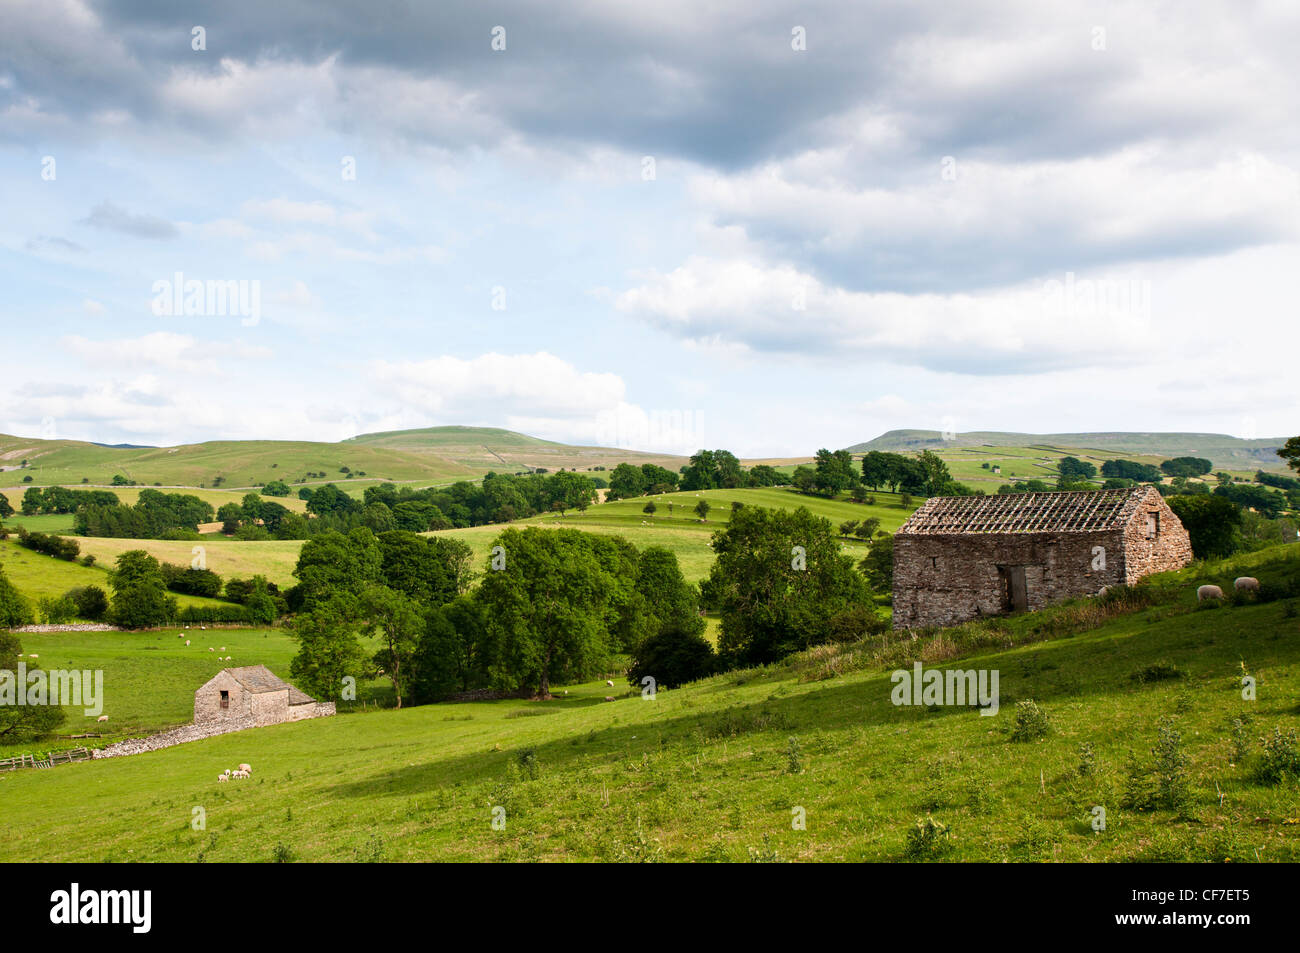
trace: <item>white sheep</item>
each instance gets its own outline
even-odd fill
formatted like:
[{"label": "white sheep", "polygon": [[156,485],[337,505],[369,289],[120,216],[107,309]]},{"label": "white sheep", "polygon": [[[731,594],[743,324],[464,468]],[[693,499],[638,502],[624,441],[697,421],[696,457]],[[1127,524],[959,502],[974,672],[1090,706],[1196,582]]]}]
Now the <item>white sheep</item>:
[{"label": "white sheep", "polygon": [[209,647],[208,650],[209,652],[213,652],[215,650],[211,647]]},{"label": "white sheep", "polygon": [[184,644],[188,647],[191,643],[191,641],[187,639]]},{"label": "white sheep", "polygon": [[247,773],[251,774],[251,765],[242,762],[239,766],[239,770]]},{"label": "white sheep", "polygon": [[607,680],[605,684],[609,687],[613,687],[614,683],[612,680]]},{"label": "white sheep", "polygon": [[1258,579],[1254,577],[1246,577],[1237,577],[1234,581],[1234,589],[1238,591],[1258,591],[1260,586]]},{"label": "white sheep", "polygon": [[110,718],[106,715],[102,715],[97,718],[97,722],[107,722]]},{"label": "white sheep", "polygon": [[40,656],[34,653],[29,655],[29,658],[34,659],[38,659],[39,657]]},{"label": "white sheep", "polygon": [[1197,596],[1198,602],[1210,599],[1223,599],[1223,592],[1219,586],[1211,585],[1203,585],[1197,588]]},{"label": "white sheep", "polygon": [[220,649],[220,651],[226,651],[226,647],[224,646],[223,645]]},{"label": "white sheep", "polygon": [[224,773],[218,775],[218,782],[224,782],[228,781],[228,776]]}]

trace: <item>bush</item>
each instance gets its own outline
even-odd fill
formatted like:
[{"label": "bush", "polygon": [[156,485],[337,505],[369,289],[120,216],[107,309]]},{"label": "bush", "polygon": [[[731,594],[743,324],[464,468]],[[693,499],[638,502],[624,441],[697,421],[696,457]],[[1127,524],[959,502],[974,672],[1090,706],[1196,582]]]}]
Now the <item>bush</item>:
[{"label": "bush", "polygon": [[635,688],[640,688],[644,677],[653,678],[656,687],[671,688],[710,676],[718,670],[718,660],[712,646],[706,639],[678,624],[669,624],[658,633],[645,639],[633,652],[632,663],[627,676],[629,683]]},{"label": "bush", "polygon": [[261,621],[253,618],[248,608],[238,605],[220,605],[216,606],[188,606],[179,610],[177,621],[182,624],[222,623],[245,624]]},{"label": "bush", "polygon": [[1188,675],[1171,662],[1162,660],[1151,664],[1140,670],[1131,674],[1130,679],[1141,684],[1146,684],[1171,680],[1186,679]]},{"label": "bush", "polygon": [[26,598],[9,582],[2,569],[0,569],[0,628],[11,628],[31,624],[34,618],[32,607]]},{"label": "bush", "polygon": [[61,559],[69,561],[76,560],[80,552],[79,543],[75,540],[42,533],[30,533],[20,526],[19,531],[19,544],[35,551]]},{"label": "bush", "polygon": [[918,818],[913,826],[908,831],[904,855],[911,859],[924,859],[941,855],[951,847],[949,826],[935,820],[928,814],[924,821]]},{"label": "bush", "polygon": [[1186,811],[1191,801],[1188,771],[1189,760],[1182,747],[1181,735],[1170,718],[1163,718],[1159,721],[1157,743],[1151,750],[1153,761],[1150,765],[1144,763],[1131,751],[1126,769],[1126,780],[1122,805],[1141,811],[1162,807],[1182,813]]},{"label": "bush", "polygon": [[1030,741],[1039,739],[1046,736],[1049,731],[1049,723],[1046,715],[1032,699],[1027,699],[1016,703],[1016,720],[1011,735],[1012,741]]},{"label": "bush", "polygon": [[103,618],[109,607],[108,599],[105,591],[97,586],[88,586],[71,589],[65,594],[66,598],[71,600],[76,607],[76,616],[89,621],[97,621]]},{"label": "bush", "polygon": [[1286,780],[1300,779],[1300,750],[1297,746],[1297,733],[1295,729],[1289,729],[1285,732],[1279,727],[1275,726],[1273,736],[1263,740],[1263,759],[1257,771],[1257,778],[1265,784],[1274,785]]},{"label": "bush", "polygon": [[78,614],[76,604],[65,595],[57,598],[49,597],[40,597],[37,602],[37,612],[39,617],[44,624],[55,625],[69,624]]}]

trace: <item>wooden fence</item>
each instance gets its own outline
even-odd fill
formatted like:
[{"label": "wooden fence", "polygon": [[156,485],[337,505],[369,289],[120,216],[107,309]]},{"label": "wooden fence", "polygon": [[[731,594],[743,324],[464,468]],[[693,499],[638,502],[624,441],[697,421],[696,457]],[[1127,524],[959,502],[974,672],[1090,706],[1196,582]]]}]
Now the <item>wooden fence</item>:
[{"label": "wooden fence", "polygon": [[51,752],[42,760],[30,754],[25,753],[18,756],[0,760],[0,770],[16,770],[22,768],[34,768],[38,769],[49,768],[57,765],[92,759],[90,751],[85,746],[61,751]]}]

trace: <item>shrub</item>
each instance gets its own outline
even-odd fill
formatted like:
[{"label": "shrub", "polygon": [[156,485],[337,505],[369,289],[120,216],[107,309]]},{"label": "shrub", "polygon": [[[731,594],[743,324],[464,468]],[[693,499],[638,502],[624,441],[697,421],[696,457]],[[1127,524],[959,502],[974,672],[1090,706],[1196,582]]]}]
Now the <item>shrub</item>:
[{"label": "shrub", "polygon": [[1124,806],[1141,811],[1161,807],[1183,813],[1190,804],[1191,798],[1188,773],[1189,760],[1182,747],[1181,735],[1175,727],[1172,719],[1162,718],[1158,724],[1156,745],[1150,750],[1154,760],[1148,765],[1131,752],[1126,767],[1125,791],[1122,802]]},{"label": "shrub", "polygon": [[77,616],[88,621],[97,621],[103,618],[108,610],[109,605],[107,596],[104,590],[97,586],[88,586],[71,589],[64,595],[75,604]]},{"label": "shrub", "polygon": [[678,624],[669,624],[658,633],[645,639],[634,651],[627,677],[633,688],[640,688],[644,677],[653,678],[656,687],[671,688],[712,675],[718,670],[718,661],[712,646],[706,639]]},{"label": "shrub", "polygon": [[2,569],[0,569],[0,628],[11,628],[31,624],[34,618],[32,608],[27,599],[9,582]]},{"label": "shrub", "polygon": [[1231,719],[1228,729],[1232,747],[1231,759],[1233,764],[1242,764],[1248,756],[1250,749],[1250,736],[1249,729],[1252,719],[1249,713]]},{"label": "shrub", "polygon": [[19,531],[19,544],[25,547],[63,560],[75,561],[80,552],[79,543],[75,540],[42,533],[30,533],[20,526]]},{"label": "shrub", "polygon": [[1046,736],[1049,730],[1049,723],[1046,715],[1032,699],[1027,699],[1016,703],[1016,720],[1011,735],[1012,741],[1030,741],[1039,739]]},{"label": "shrub", "polygon": [[220,605],[216,606],[188,606],[180,610],[177,616],[177,621],[182,624],[222,623],[241,624],[248,624],[260,621],[253,619],[249,611],[246,607],[238,605]]},{"label": "shrub", "polygon": [[1188,678],[1187,674],[1181,670],[1173,663],[1169,661],[1157,661],[1130,675],[1131,679],[1141,684],[1146,684],[1164,681]]},{"label": "shrub", "polygon": [[1080,777],[1085,777],[1093,775],[1096,769],[1096,757],[1092,744],[1089,742],[1080,743],[1079,750],[1079,760],[1077,772]]},{"label": "shrub", "polygon": [[801,748],[797,738],[794,736],[789,736],[786,753],[787,755],[787,773],[792,774],[797,774],[801,773],[803,769],[801,761]]},{"label": "shrub", "polygon": [[87,554],[82,557],[80,561],[82,566],[89,567],[93,567],[96,561],[96,556],[92,554]]},{"label": "shrub", "polygon": [[78,615],[77,605],[65,595],[56,598],[50,597],[40,597],[37,602],[37,613],[44,624],[59,625],[68,623]]},{"label": "shrub", "polygon": [[949,826],[935,820],[928,814],[924,820],[918,818],[913,826],[908,831],[904,855],[911,859],[924,859],[941,855],[951,847]]},{"label": "shrub", "polygon": [[1263,783],[1273,785],[1288,779],[1300,779],[1300,750],[1297,746],[1297,733],[1295,729],[1289,729],[1285,732],[1276,725],[1272,737],[1263,740],[1263,758],[1257,772],[1258,779]]}]

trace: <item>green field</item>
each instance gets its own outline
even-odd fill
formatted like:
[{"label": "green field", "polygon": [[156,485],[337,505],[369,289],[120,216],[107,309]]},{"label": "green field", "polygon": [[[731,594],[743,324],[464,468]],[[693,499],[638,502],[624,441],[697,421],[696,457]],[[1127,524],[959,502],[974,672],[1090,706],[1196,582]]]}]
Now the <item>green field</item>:
[{"label": "green field", "polygon": [[[1271,580],[1300,571],[1300,548],[1278,548],[1226,563],[1170,574],[1155,605],[1089,627],[1056,628],[1072,609],[1014,617],[983,650],[955,650],[957,631],[919,640],[816,649],[767,668],[735,672],[645,700],[621,685],[584,684],[552,702],[504,701],[375,711],[241,732],[139,756],[0,775],[8,829],[0,860],[270,861],[275,853],[301,860],[905,860],[908,831],[929,814],[951,829],[943,859],[996,861],[1159,860],[1295,862],[1300,859],[1300,785],[1257,780],[1262,737],[1297,724],[1296,600],[1196,611],[1194,586],[1203,580],[1224,584],[1243,570]],[[1001,673],[1001,711],[990,719],[969,708],[895,707],[889,670],[918,658],[933,666],[991,668]],[[1188,760],[1192,802],[1184,811],[1124,807],[1128,751],[1148,760],[1160,717],[1172,717]],[[153,667],[139,662],[151,645],[172,666],[164,635],[121,634],[65,640],[63,653],[43,645],[42,660],[100,659],[125,698],[141,693],[132,680],[153,678]],[[184,711],[205,672],[200,662],[193,672],[166,676],[166,697],[136,703],[141,721]],[[1008,735],[1018,700],[1035,699],[1046,712],[1052,729],[1042,741],[1014,742]],[[1229,721],[1248,714],[1250,754],[1234,763]],[[216,774],[244,760],[255,766],[253,779],[217,785]],[[274,637],[251,631],[236,651],[275,654]],[[1169,666],[1183,677],[1143,684],[1133,674]],[[1241,699],[1242,670],[1259,680],[1258,700]],[[1078,770],[1083,742],[1096,753],[1092,772]],[[1106,830],[1092,830],[1093,807],[1106,808]],[[206,811],[206,830],[192,830],[193,808]],[[492,829],[493,807],[504,807],[505,829]],[[791,825],[799,808],[806,816],[805,831]]]},{"label": "green field", "polygon": [[[54,598],[65,594],[69,589],[85,586],[97,586],[111,594],[108,578],[109,561],[97,556],[97,564],[88,568],[77,562],[66,561],[24,548],[13,537],[0,541],[0,565],[9,581],[34,604],[37,599],[44,597]],[[174,594],[180,607],[193,606],[212,606],[220,604],[217,600],[181,594]],[[140,541],[110,540],[106,542],[118,544],[135,543]],[[183,563],[188,564],[191,557],[186,555]],[[123,545],[122,550],[136,547]],[[82,555],[89,551],[83,545]]]},{"label": "green field", "polygon": [[259,574],[280,586],[292,585],[295,581],[292,575],[303,542],[294,540],[243,541],[219,537],[206,537],[199,541],[148,540],[92,537],[76,537],[83,554],[94,554],[99,563],[112,566],[119,554],[129,550],[145,550],[160,561],[189,566],[193,560],[195,547],[203,548],[206,566],[226,580],[235,577],[247,578]]}]

